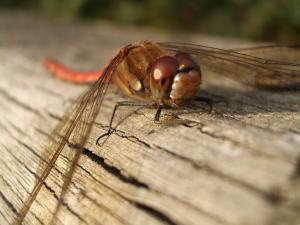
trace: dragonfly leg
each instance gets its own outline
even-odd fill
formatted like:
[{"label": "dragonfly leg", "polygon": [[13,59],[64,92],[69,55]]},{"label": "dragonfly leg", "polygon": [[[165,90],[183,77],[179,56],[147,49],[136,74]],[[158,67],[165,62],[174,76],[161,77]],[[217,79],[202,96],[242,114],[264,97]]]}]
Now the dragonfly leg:
[{"label": "dragonfly leg", "polygon": [[209,107],[209,113],[211,113],[213,108],[213,103],[214,103],[212,99],[207,97],[203,97],[197,96],[194,100],[199,102],[203,102],[207,104]]},{"label": "dragonfly leg", "polygon": [[130,106],[134,107],[141,106],[139,107],[151,106],[153,106],[148,103],[140,102],[127,101],[123,101],[121,102],[117,102],[114,107],[110,121],[108,131],[97,138],[96,143],[99,147],[100,146],[102,145],[99,143],[102,138],[106,136],[109,137],[110,135],[113,131],[112,125],[117,109],[122,106]]},{"label": "dragonfly leg", "polygon": [[154,119],[155,122],[159,121],[159,120],[161,113],[162,109],[162,105],[158,104],[156,113]]},{"label": "dragonfly leg", "polygon": [[210,98],[206,97],[197,97],[193,100],[206,103],[209,107],[209,113],[211,113],[213,109],[213,106],[216,104],[221,103],[225,103],[227,107],[229,105],[228,101],[224,99],[214,101]]}]

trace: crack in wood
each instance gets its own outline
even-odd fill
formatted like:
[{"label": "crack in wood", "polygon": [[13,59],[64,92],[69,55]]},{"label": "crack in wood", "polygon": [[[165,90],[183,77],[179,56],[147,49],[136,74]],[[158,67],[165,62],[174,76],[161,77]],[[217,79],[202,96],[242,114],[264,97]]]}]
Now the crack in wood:
[{"label": "crack in wood", "polygon": [[[15,190],[15,188],[11,188],[13,187],[6,181],[2,175],[0,175],[0,177],[2,180],[6,185],[12,193],[14,193],[15,196],[22,202],[22,201],[21,197],[17,194],[16,193],[14,190]],[[37,216],[35,213],[31,212],[35,219],[39,221],[41,223],[39,224],[44,224]],[[25,166],[28,171],[32,174],[34,175],[30,169],[26,166]],[[13,157],[17,159],[20,163],[24,165],[22,162],[11,154]],[[29,192],[24,188],[24,189],[29,195]],[[15,214],[18,215],[18,212],[17,209]],[[7,152],[9,152],[9,155],[10,153],[6,147]],[[38,203],[39,205],[41,204],[39,203]]]},{"label": "crack in wood", "polygon": [[[211,132],[206,131],[202,128],[206,125],[196,120],[185,119],[181,119],[180,116],[174,115],[172,113],[172,117],[177,118],[177,119],[186,121],[186,123],[181,123],[181,125],[188,127],[192,127],[188,124],[193,123],[193,127],[197,127],[197,128],[201,133],[209,135],[211,137],[225,141],[229,141],[237,146],[241,146],[246,147],[252,151],[247,151],[251,154],[261,157],[261,156],[270,158],[274,158],[276,156],[259,151],[247,143],[243,142],[244,143],[240,143],[240,142],[222,135],[217,135]],[[240,125],[245,125],[249,126],[265,131],[270,132],[274,134],[282,134],[282,132],[277,132],[273,130],[258,126],[246,123],[247,122],[241,121],[235,117],[230,117],[230,119],[233,119],[238,122],[242,124]],[[135,139],[140,143],[144,145],[149,148],[151,148],[151,147],[148,143],[144,142],[137,137],[133,136],[125,136],[125,132],[114,128],[113,131],[116,132],[121,132],[125,138],[130,139],[130,138]],[[60,121],[61,119],[59,116],[55,115],[50,112],[47,112],[49,116],[55,119]],[[94,123],[104,129],[109,127],[96,122]],[[218,115],[223,117],[224,118],[229,119],[228,117],[225,117],[221,115]],[[199,127],[195,126],[199,124]],[[118,136],[123,137],[119,134]],[[145,114],[141,113],[139,113],[143,115]]]},{"label": "crack in wood", "polygon": [[[127,177],[123,175],[119,169],[110,165],[106,163],[105,162],[104,158],[94,154],[93,152],[88,149],[84,148],[83,154],[89,158],[94,162],[102,167],[106,171],[125,183],[127,183],[139,188],[149,189],[148,185],[141,182],[136,179],[137,178],[131,177]],[[168,222],[168,224],[172,224],[176,225],[176,223],[170,223],[172,220],[161,212],[153,208],[137,202],[130,199],[124,196],[110,187],[104,184],[95,178],[90,172],[85,169],[80,165],[77,165],[87,173],[95,180],[99,183],[100,183],[107,188],[111,190],[119,196],[133,205],[138,206],[139,206],[138,208],[144,211],[159,220],[161,220],[165,222]],[[71,182],[79,191],[80,189],[82,193],[84,193],[82,189],[78,187],[75,183]],[[89,199],[96,204],[99,205],[96,201],[84,194]],[[75,145],[70,144],[70,147],[76,149],[77,146]],[[45,135],[49,136],[48,134],[41,130],[38,131],[42,133]],[[111,216],[116,216],[113,212]],[[68,158],[65,159],[69,160]],[[103,208],[103,206],[100,207]]]},{"label": "crack in wood", "polygon": [[1,210],[0,212],[0,216],[1,215],[3,219],[4,217],[4,220],[8,223],[6,224],[11,224],[11,223],[6,216],[6,215],[3,214]]},{"label": "crack in wood", "polygon": [[[151,148],[151,145],[137,137],[132,135],[126,135],[126,132],[116,128],[112,128],[112,133],[110,135],[114,134],[114,133],[118,136],[122,138],[123,138],[127,139],[133,143],[137,143],[142,145],[148,148]],[[109,126],[96,122],[95,125],[99,126],[101,129],[108,130],[109,128]]]},{"label": "crack in wood", "polygon": [[[153,217],[168,224],[173,225],[177,225],[171,218],[167,216],[163,213],[158,210],[144,204],[136,201],[124,196],[122,193],[118,192],[111,187],[103,183],[94,177],[90,172],[85,169],[80,165],[78,165],[79,167],[87,173],[88,173],[90,177],[91,177],[96,181],[104,186],[116,194],[120,197],[136,207],[141,210]],[[139,186],[138,188],[145,188],[149,190],[150,192],[150,188],[148,187],[143,187]],[[91,199],[95,204],[100,205],[92,199]],[[90,150],[86,149],[84,149],[88,151]],[[102,206],[101,206],[102,208],[104,207]]]},{"label": "crack in wood", "polygon": [[[282,197],[275,196],[274,192],[266,192],[259,189],[242,181],[238,180],[220,172],[220,171],[215,170],[206,165],[200,165],[192,160],[174,153],[168,150],[156,145],[151,146],[151,145],[145,142],[134,136],[127,136],[124,131],[119,130],[115,130],[117,135],[123,138],[125,138],[132,142],[137,142],[149,148],[153,148],[154,147],[161,150],[168,152],[170,154],[188,162],[196,168],[200,169],[204,169],[212,174],[216,175],[220,178],[240,185],[243,187],[260,194],[272,203],[277,202],[279,203],[282,202]],[[110,165],[105,163],[105,159],[104,158],[94,154],[91,150],[85,149],[84,154],[89,158],[98,164],[99,164],[108,172],[114,171],[113,174],[114,176],[118,175],[117,177],[121,175],[121,181],[126,182],[133,184],[138,184],[137,186],[150,190],[149,185],[142,183],[134,178],[135,182],[132,182],[132,178],[129,178],[123,175],[119,169]],[[219,220],[216,216],[204,211],[201,209],[196,208],[197,210],[201,210],[205,214],[210,216],[211,218]],[[37,131],[49,137],[49,135],[43,131],[36,128]],[[141,203],[133,202],[132,200],[126,199],[133,204],[143,204]],[[56,119],[61,119],[53,114],[52,117]],[[170,196],[172,197],[180,201],[182,200],[176,198],[176,196]],[[98,123],[99,126],[106,127],[103,125]],[[157,190],[151,190],[151,191],[157,192]],[[279,199],[275,201],[276,197]],[[28,146],[25,145],[25,147],[30,147]],[[225,222],[222,220],[223,224]],[[185,204],[189,204],[185,202]],[[152,209],[156,211],[158,210]]]},{"label": "crack in wood", "polygon": [[[80,193],[92,203],[93,203],[103,210],[108,213],[113,217],[123,224],[128,224],[128,222],[126,221],[121,217],[117,215],[114,211],[107,207],[103,204],[99,204],[95,199],[86,194],[86,193],[83,189],[79,187],[73,182],[71,182],[72,186],[73,184],[75,188],[80,191]],[[130,201],[123,196],[107,185],[96,179],[93,179],[99,183],[100,183],[105,187],[110,190],[118,196],[130,203],[132,204]],[[94,176],[80,165],[78,165],[78,167],[87,173],[91,178],[95,178]]]},{"label": "crack in wood", "polygon": [[[206,125],[204,123],[194,120],[186,119],[182,119],[188,122],[180,124],[182,125],[190,128],[191,127],[195,128],[203,134],[205,134],[213,138],[218,139],[225,141],[229,141],[237,146],[241,146],[245,148],[245,150],[250,150],[252,151],[247,151],[251,154],[260,157],[266,157],[269,159],[277,158],[281,160],[283,160],[282,157],[277,157],[273,155],[269,154],[268,154],[265,152],[258,151],[253,147],[246,142],[241,143],[240,141],[237,141],[231,138],[227,137],[223,135],[217,135],[213,133],[203,129]],[[278,132],[274,132],[271,130],[266,129],[261,127],[257,127],[255,126],[249,125],[250,126],[257,128],[261,130],[267,131],[275,134],[279,134]],[[236,119],[235,120],[240,122],[244,125],[248,125],[248,124],[243,122]],[[284,157],[284,161],[286,161],[290,162],[291,161],[285,158]],[[191,126],[188,124],[192,123],[193,125]],[[177,117],[177,118],[183,120],[179,117]]]},{"label": "crack in wood", "polygon": [[116,177],[120,180],[126,183],[130,184],[138,188],[142,188],[149,189],[149,186],[146,184],[142,182],[131,176],[126,176],[121,173],[121,170],[116,167],[113,166],[106,163],[104,158],[100,156],[95,154],[91,151],[88,149],[84,148],[83,155],[87,156],[90,159],[99,165],[109,173]]},{"label": "crack in wood", "polygon": [[62,119],[62,118],[48,111],[46,112],[49,116],[50,117],[56,120],[61,121]]},{"label": "crack in wood", "polygon": [[[224,115],[217,112],[216,112],[209,114],[212,116],[216,116],[214,117],[218,119],[222,119],[225,121],[230,121],[239,122],[239,126],[241,127],[246,126],[250,127],[274,134],[284,134],[284,132],[277,131],[263,127],[248,123],[237,118],[238,117]],[[205,126],[204,124],[196,120],[187,119],[183,119],[177,114],[172,114],[168,114],[168,115],[176,119],[182,120],[188,122],[186,123],[180,123],[180,125],[182,125],[191,128],[189,127],[194,127],[197,125],[201,125]],[[210,136],[214,138],[219,139],[226,141],[230,141],[239,145],[242,145],[237,141],[235,141],[225,136],[218,136],[212,133],[206,133]],[[254,150],[249,153],[251,153],[263,156],[272,157],[272,155],[260,152],[248,145],[249,149]],[[188,110],[188,111],[180,113],[180,115],[194,113],[199,111]],[[144,113],[139,111],[138,115],[142,115],[146,117]],[[298,133],[296,132],[294,131],[294,133]],[[244,145],[241,146],[245,147]],[[189,124],[191,123],[192,125]]]},{"label": "crack in wood", "polygon": [[14,214],[18,214],[17,210],[13,205],[5,196],[2,192],[1,190],[0,192],[0,196],[5,203],[11,210]]},{"label": "crack in wood", "polygon": [[[251,94],[253,92],[247,93],[248,92],[243,92],[242,100],[238,99],[231,100],[240,103],[242,104],[240,105],[246,105],[251,106],[263,111],[268,112],[269,112],[273,111],[266,108],[265,109],[265,104],[263,104],[261,103],[260,105],[253,103],[249,103],[249,100],[255,100],[251,102],[261,102],[262,98],[262,95],[259,96]],[[279,109],[283,111],[287,111],[288,110],[294,112],[298,112],[298,110],[293,109],[295,108],[282,107],[282,103],[283,104],[281,101],[277,101],[273,99],[268,98],[264,98],[270,103],[275,103],[275,105],[273,105],[269,106],[273,109]],[[221,99],[226,99],[231,96],[229,96],[226,98],[223,96],[218,95],[218,94],[207,91],[204,91],[206,95],[214,97]],[[216,88],[220,89],[220,87],[210,87],[210,89],[215,90]],[[274,91],[270,90],[266,92],[272,93],[276,93]],[[299,90],[290,90],[292,92],[297,91]],[[289,106],[291,105],[287,104],[285,104]],[[279,91],[281,90],[276,90]]]},{"label": "crack in wood", "polygon": [[[64,199],[61,200],[63,207],[64,205],[69,212],[70,212],[82,222],[85,222],[83,223],[88,224],[87,221],[86,221],[76,212],[64,201]],[[54,197],[58,202],[59,200],[59,198],[55,191],[45,182],[43,183],[46,189],[50,192],[51,192]]]},{"label": "crack in wood", "polygon": [[[84,148],[83,154],[87,156],[89,159],[93,161],[99,165],[109,173],[111,174],[120,180],[126,183],[130,184],[139,188],[148,188],[148,185],[144,183],[140,182],[133,177],[130,176],[128,177],[122,174],[121,170],[116,167],[113,166],[106,163],[104,158],[100,156],[93,153],[93,152],[88,149]],[[48,137],[49,138],[50,137],[49,134],[38,128],[36,128],[36,131]],[[77,148],[76,144],[68,143],[69,147],[76,149],[78,149]]]},{"label": "crack in wood", "polygon": [[[23,166],[24,166],[27,171],[37,179],[40,179],[29,167],[12,154],[11,153],[8,149],[4,146],[9,154],[13,157]],[[18,140],[13,137],[16,141],[18,141],[19,144],[23,146],[27,149],[31,151],[31,150],[33,151],[32,153],[39,157],[39,159],[44,161],[45,163],[45,160],[43,159],[35,153],[35,151],[27,145]],[[44,224],[36,215],[36,214],[32,212],[32,213],[37,220],[42,224]],[[6,182],[4,178],[0,175],[7,185],[8,185],[9,189],[13,191],[12,187]],[[18,196],[20,195],[14,194],[19,198],[22,202],[22,199]],[[25,191],[29,194],[31,193],[29,192],[24,188]],[[47,186],[46,182],[42,183],[46,186]],[[40,206],[42,205],[38,202],[38,203]],[[49,189],[48,190],[52,193]],[[69,207],[66,208],[69,209]],[[3,146],[2,143],[1,145]],[[57,170],[56,167],[55,169]],[[49,210],[48,211],[51,213]],[[17,213],[18,215],[18,212]]]},{"label": "crack in wood", "polygon": [[[132,142],[138,141],[138,143],[142,144],[147,147],[151,148],[151,150],[162,150],[170,154],[179,159],[181,158],[185,161],[187,161],[192,164],[195,168],[200,169],[205,169],[206,167],[206,171],[212,173],[212,171],[214,175],[218,174],[218,177],[222,179],[226,178],[224,173],[222,177],[218,172],[218,171],[211,169],[207,169],[211,167],[199,165],[190,159],[187,158],[179,155],[173,152],[170,152],[169,150],[156,145],[152,146],[144,141],[143,141],[136,137],[134,138],[135,141],[132,140],[128,139],[124,131],[114,129],[116,135],[117,134],[121,133],[123,134],[119,137],[125,138]],[[228,224],[224,220],[215,215],[210,213],[187,202],[180,199],[173,195],[168,194],[159,192],[159,191],[152,188],[151,188],[147,185],[149,191],[157,193],[163,195],[168,196],[184,204],[193,208],[204,215],[208,216],[210,218],[223,224]],[[102,127],[106,127],[107,126],[97,123]],[[256,190],[254,189],[250,189],[250,190],[254,191]],[[258,190],[258,194],[260,192],[259,188]],[[146,206],[150,209],[152,207]],[[239,181],[235,183],[239,184]],[[140,203],[138,204],[145,205],[141,203]],[[240,186],[244,187],[241,185],[240,185]],[[230,179],[225,179],[228,180]]]},{"label": "crack in wood", "polygon": [[166,224],[173,225],[177,225],[177,223],[172,220],[172,219],[161,212],[153,208],[141,203],[136,203],[134,204],[138,207],[136,208],[142,209],[142,210],[147,212],[147,213],[152,215],[152,216],[157,218],[161,221],[165,222]]},{"label": "crack in wood", "polygon": [[32,112],[37,115],[41,116],[39,111],[34,109],[34,108],[31,107],[20,101],[7,93],[6,90],[5,90],[0,87],[0,94],[11,102],[19,106],[28,111]]},{"label": "crack in wood", "polygon": [[[188,163],[197,169],[204,170],[222,179],[238,185],[248,190],[260,195],[266,199],[271,201],[273,204],[273,200],[275,197],[273,192],[267,192],[245,182],[241,180],[239,180],[226,174],[214,169],[209,166],[202,163],[196,162],[192,160],[191,159],[175,153],[167,149],[157,145],[151,145],[141,140],[137,137],[130,135],[132,136],[127,136],[124,131],[114,129],[117,131],[113,133],[117,135],[117,136],[128,139],[128,140],[133,142],[137,141],[137,142],[142,144],[146,147],[151,148],[151,150],[161,150],[171,155]],[[283,201],[283,196],[276,196],[281,200],[276,202],[280,202]],[[127,137],[134,137],[134,141]],[[212,137],[220,138],[218,136],[212,135]],[[105,126],[98,123],[97,124],[97,125],[101,125],[102,127],[106,127]],[[210,133],[206,132],[202,132],[204,133],[210,135]],[[205,124],[200,123],[197,124],[205,126],[203,125]]]},{"label": "crack in wood", "polygon": [[[10,134],[11,137],[15,140],[21,145],[27,149],[31,152],[37,157],[44,162],[46,162],[45,159],[44,159],[36,153],[34,149],[29,146],[16,138],[12,135]],[[81,218],[79,214],[72,210],[68,204],[64,202],[61,203],[73,214],[73,215],[77,217],[82,221],[86,223],[83,218]],[[33,175],[36,179],[40,179],[34,172],[27,167],[27,165],[26,165],[18,159],[16,160],[21,163],[26,169],[27,171]],[[58,201],[58,197],[54,191],[48,186],[46,182],[43,182],[44,185],[50,192],[55,194],[54,196]],[[56,167],[55,169],[58,171]],[[60,170],[59,172],[61,173]],[[26,192],[28,193],[27,190]]]},{"label": "crack in wood", "polygon": [[[169,153],[176,157],[184,160],[190,163],[194,167],[198,169],[203,169],[211,173],[220,178],[239,185],[240,186],[247,189],[248,190],[260,195],[272,204],[277,203],[275,204],[280,204],[285,201],[283,196],[278,194],[280,192],[273,192],[272,190],[269,192],[260,189],[243,181],[230,176],[212,168],[207,165],[200,165],[192,160],[174,153],[169,151],[169,150],[156,145],[151,146],[151,145],[140,139],[138,137],[125,135],[125,132],[118,129],[114,129],[114,133],[118,136],[124,138],[125,138],[132,142],[137,142],[144,145],[146,147],[150,148],[154,151],[153,147],[157,147],[156,148],[164,151]],[[187,121],[189,122],[198,123],[196,124],[201,126],[197,128],[200,132],[201,132],[215,138],[220,138],[223,140],[228,140],[233,141],[224,136],[220,137],[209,132],[207,132],[202,129],[205,125],[196,121]],[[109,127],[102,124],[98,123],[97,124],[97,125],[103,128],[107,128]],[[183,123],[182,125],[189,127],[189,125]],[[55,116],[55,119],[60,119],[60,118]],[[90,151],[91,155],[95,155]],[[157,191],[152,189],[151,189],[151,191]],[[101,158],[102,158],[104,162],[104,158],[100,157]],[[148,188],[150,190],[149,185]],[[235,143],[239,144],[238,142]],[[208,215],[212,216],[211,214]]]},{"label": "crack in wood", "polygon": [[9,124],[11,126],[18,132],[24,136],[26,136],[26,134],[27,133],[23,132],[23,130],[22,130],[13,123],[11,121],[7,120],[7,121]]},{"label": "crack in wood", "polygon": [[[104,158],[97,155],[88,149],[84,148],[83,154],[89,158],[91,160],[102,167],[103,169],[117,178],[123,182],[126,183],[130,184],[138,188],[142,188],[150,190],[150,189],[147,184],[141,182],[136,179],[137,178],[124,176],[118,168],[110,165],[106,163]],[[168,222],[168,224],[177,224],[175,223],[170,223],[171,219],[167,216],[161,212],[149,206],[147,206],[141,203],[139,203],[128,198],[122,195],[121,193],[117,192],[110,187],[104,184],[95,178],[90,172],[85,169],[80,165],[78,165],[79,167],[89,174],[92,178],[98,182],[99,182],[107,188],[111,190],[130,203],[134,205],[139,206],[138,208],[144,211],[159,220],[161,220],[165,222]],[[45,135],[49,136],[48,134],[41,130],[37,129],[41,133]],[[73,144],[69,144],[72,149],[73,147],[75,150],[77,146]],[[73,182],[71,183],[75,186],[76,186]],[[97,204],[94,200],[93,202]],[[79,190],[81,190],[78,186]],[[140,206],[145,206],[143,207]]]},{"label": "crack in wood", "polygon": [[291,176],[292,179],[299,179],[300,181],[300,156],[299,156],[296,162],[296,164],[293,172]]},{"label": "crack in wood", "polygon": [[[105,163],[105,159],[95,154],[91,151],[88,149],[84,148],[84,155],[85,155],[108,172],[110,173],[122,181],[133,185],[139,188],[149,189],[147,190],[149,191],[156,192],[159,194],[161,194],[172,197],[174,199],[185,204],[186,205],[188,205],[193,208],[207,216],[211,217],[210,218],[220,222],[220,221],[224,224],[226,223],[222,219],[203,210],[195,207],[187,202],[183,201],[172,195],[164,194],[156,190],[152,189],[146,184],[139,181],[135,178],[132,177],[132,178],[124,176],[118,168],[112,166]],[[143,207],[139,207],[140,209],[144,209],[148,213],[152,212],[151,213],[151,215],[156,217],[158,219],[162,219],[170,222],[172,220],[166,216],[166,215],[159,211],[153,208],[142,203],[137,202],[127,198],[120,193],[105,185],[105,186],[111,190],[112,190],[120,196],[132,204],[136,205],[145,206]],[[35,129],[39,131],[39,132],[49,137],[49,134],[48,134],[41,130],[37,128]],[[82,166],[78,165],[80,167],[92,177],[93,177],[89,171],[85,170]],[[76,148],[76,144],[70,147]],[[94,178],[98,183],[99,181],[98,180]],[[135,138],[135,140],[140,140],[137,138]],[[141,143],[147,143],[143,141],[142,141]],[[146,144],[146,146],[151,146],[148,144]],[[126,136],[122,137],[126,139]],[[102,182],[100,183],[104,185]]]},{"label": "crack in wood", "polygon": [[[166,222],[170,223],[172,221],[173,223],[173,220],[158,210],[143,203],[135,201],[126,197],[121,193],[117,192],[110,187],[106,185],[94,178],[95,180],[105,186],[112,191],[132,204],[133,204],[140,207],[139,208],[144,210],[148,213],[150,213],[158,219],[162,219]],[[167,196],[172,198],[196,210],[212,219],[222,223],[223,224],[227,224],[224,220],[202,209],[196,207],[187,202],[177,198],[176,196],[167,194],[166,193],[162,193],[152,188],[150,188],[147,184],[147,187],[140,187],[138,188],[143,188],[148,190],[148,191]],[[82,166],[78,165],[80,167],[92,177],[94,177],[89,171],[85,170]],[[86,149],[84,150],[89,151],[93,154],[90,150]]]},{"label": "crack in wood", "polygon": [[[124,182],[131,184],[139,188],[144,188],[149,189],[148,185],[137,180],[133,177],[127,177],[123,175],[119,169],[108,164],[106,164],[104,158],[94,154],[86,148],[83,154],[93,161],[100,165],[108,172],[112,174],[117,177]],[[126,199],[128,200],[139,208],[149,213],[153,216],[170,224],[175,224],[172,220],[162,213],[151,207],[144,205],[140,203],[134,202],[132,200]],[[39,115],[39,112],[22,103],[8,95],[7,93],[0,90],[0,92],[12,101],[20,105],[26,109],[31,111]],[[45,160],[40,157],[31,147],[10,135],[20,144],[32,152],[32,153],[45,162]],[[63,205],[73,214],[81,220],[84,221],[79,214],[75,213],[64,201]],[[133,139],[141,143],[142,143],[148,147],[151,147],[145,142],[143,142],[136,137],[132,136],[127,136],[123,135],[123,137],[129,139]],[[44,186],[53,194],[56,199],[59,199],[54,190],[52,190],[44,181]],[[61,118],[53,114],[49,113],[48,114],[50,117],[61,120]],[[28,171],[32,174],[37,178],[36,174],[31,171],[27,166],[22,163]],[[14,129],[23,134],[25,134],[20,129],[13,125]],[[125,132],[122,133],[125,134]]]}]

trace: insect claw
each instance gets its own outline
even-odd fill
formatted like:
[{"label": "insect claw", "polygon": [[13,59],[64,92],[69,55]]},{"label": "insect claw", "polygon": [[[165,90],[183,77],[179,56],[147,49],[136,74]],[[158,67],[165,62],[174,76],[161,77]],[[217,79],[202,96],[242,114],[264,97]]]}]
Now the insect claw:
[{"label": "insect claw", "polygon": [[224,103],[226,106],[227,108],[229,105],[229,101],[224,99],[220,99],[222,100],[218,100],[213,103],[215,104]]},{"label": "insect claw", "polygon": [[206,97],[197,97],[193,100],[200,102],[203,102],[207,104],[209,108],[208,111],[208,112],[210,115],[213,109],[213,106],[215,102],[210,98]]},{"label": "insect claw", "polygon": [[[109,131],[105,133],[98,137],[96,141],[96,145],[101,146],[99,147],[103,146],[103,145],[107,140],[109,137],[113,132],[114,131]],[[101,143],[100,144],[100,140],[104,137],[107,136],[105,140]]]}]

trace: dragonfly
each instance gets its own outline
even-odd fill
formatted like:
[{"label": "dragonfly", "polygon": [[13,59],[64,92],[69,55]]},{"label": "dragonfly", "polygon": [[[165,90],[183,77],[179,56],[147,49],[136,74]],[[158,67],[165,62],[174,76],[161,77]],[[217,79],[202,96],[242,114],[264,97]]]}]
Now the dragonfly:
[{"label": "dragonfly", "polygon": [[[23,222],[37,196],[66,145],[73,144],[76,149],[65,177],[57,203],[50,223],[55,224],[73,176],[75,169],[82,154],[96,117],[99,112],[109,84],[113,81],[122,91],[142,104],[156,106],[155,121],[159,120],[162,109],[166,107],[176,108],[196,99],[202,83],[202,76],[205,76],[205,71],[212,71],[220,76],[225,76],[245,84],[261,88],[284,90],[300,88],[300,45],[273,45],[243,49],[228,50],[188,43],[142,41],[137,43],[129,44],[121,48],[118,52],[107,64],[102,70],[91,72],[75,71],[54,60],[48,59],[44,61],[45,67],[56,76],[62,79],[76,83],[93,83],[90,87],[66,112],[50,136],[48,145],[44,148],[43,155],[47,157],[47,162],[42,163],[39,167],[37,173],[38,179],[29,196],[25,201],[13,224],[17,225]],[[118,103],[113,110],[108,133],[110,133],[113,117],[118,107],[124,105],[137,105],[131,101]],[[207,98],[198,99],[209,102]]]}]

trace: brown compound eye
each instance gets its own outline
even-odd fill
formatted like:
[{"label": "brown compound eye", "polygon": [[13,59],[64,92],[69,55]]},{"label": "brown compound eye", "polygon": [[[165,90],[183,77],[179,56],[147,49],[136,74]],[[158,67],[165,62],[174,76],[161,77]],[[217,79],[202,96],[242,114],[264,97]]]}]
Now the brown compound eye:
[{"label": "brown compound eye", "polygon": [[180,52],[176,54],[175,57],[177,60],[179,64],[179,71],[186,70],[188,69],[191,70],[193,69],[198,70],[200,69],[197,63],[190,54],[182,52]]},{"label": "brown compound eye", "polygon": [[167,96],[171,88],[172,83],[173,79],[177,72],[179,64],[178,63],[176,59],[176,58],[169,56],[164,56],[156,60],[152,66],[151,70],[150,87],[155,98],[163,98],[163,96]]},{"label": "brown compound eye", "polygon": [[178,64],[177,60],[173,57],[169,56],[165,56],[160,58],[153,64],[151,74],[153,80],[157,81],[161,80],[162,81],[167,78],[176,74],[178,68]]}]

